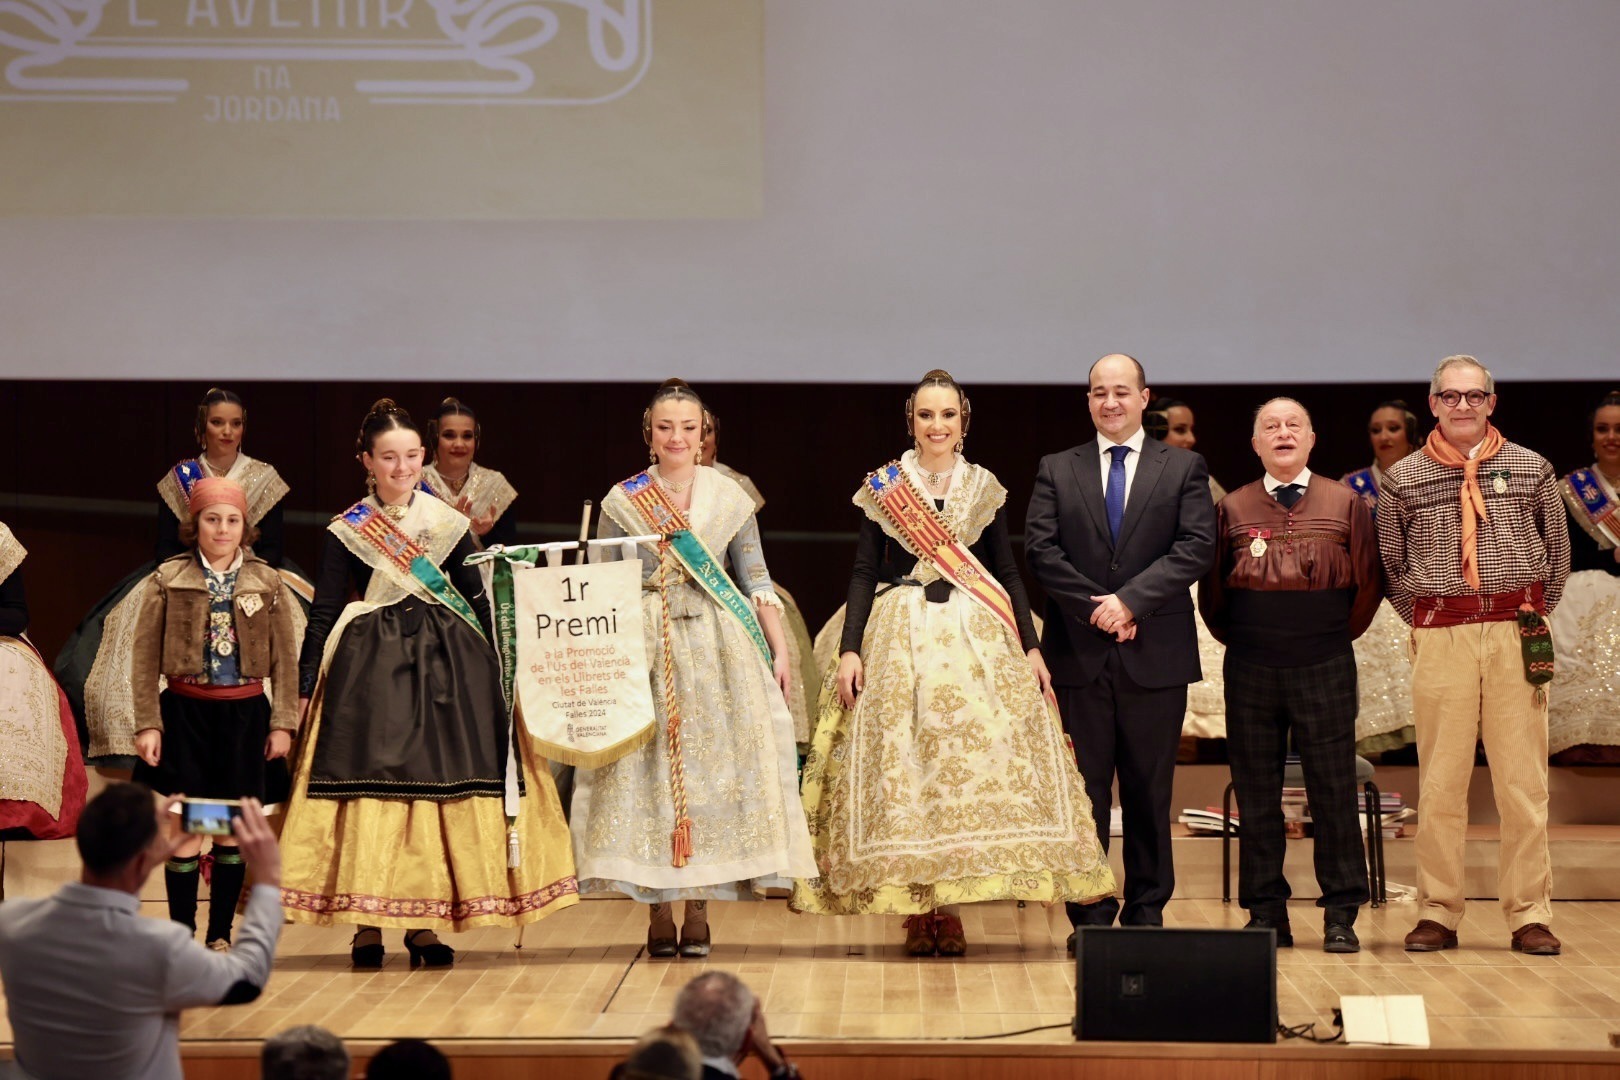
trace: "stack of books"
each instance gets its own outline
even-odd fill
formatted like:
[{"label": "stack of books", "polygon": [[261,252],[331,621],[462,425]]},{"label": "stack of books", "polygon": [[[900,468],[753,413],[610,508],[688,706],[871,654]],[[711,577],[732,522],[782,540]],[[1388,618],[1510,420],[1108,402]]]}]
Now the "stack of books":
[{"label": "stack of books", "polygon": [[[1201,810],[1193,808],[1184,809],[1177,820],[1194,835],[1221,835],[1223,831],[1223,811],[1217,807],[1207,807]],[[1237,833],[1239,825],[1238,813],[1234,809],[1231,820],[1232,831]]]},{"label": "stack of books", "polygon": [[[1284,787],[1281,802],[1287,838],[1302,839],[1312,835],[1312,817],[1304,787]],[[1416,819],[1416,809],[1407,807],[1400,792],[1381,792],[1379,812],[1384,838],[1398,838],[1409,835]],[[1209,806],[1202,809],[1186,808],[1179,814],[1178,821],[1194,835],[1222,835],[1224,814],[1220,807]],[[1364,833],[1366,825],[1362,796],[1358,791],[1354,807]],[[1233,833],[1239,830],[1239,814],[1234,808],[1231,819]]]}]

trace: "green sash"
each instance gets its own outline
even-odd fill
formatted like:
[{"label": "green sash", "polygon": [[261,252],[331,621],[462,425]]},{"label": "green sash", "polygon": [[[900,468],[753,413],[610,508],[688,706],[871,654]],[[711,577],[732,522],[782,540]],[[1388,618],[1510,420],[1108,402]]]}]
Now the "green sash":
[{"label": "green sash", "polygon": [[500,662],[502,689],[510,720],[516,703],[514,685],[517,660],[517,644],[515,630],[515,604],[513,563],[529,567],[538,566],[542,545],[524,545],[499,546],[469,555],[465,560],[465,565],[474,566],[487,562],[491,563],[492,619],[496,640],[495,644]]},{"label": "green sash", "polygon": [[753,604],[736,586],[724,570],[721,562],[691,528],[681,511],[675,507],[649,473],[643,471],[618,485],[619,489],[646,524],[650,532],[665,534],[668,547],[691,576],[720,608],[733,616],[750,636],[769,669],[773,664],[771,650],[756,616]]}]

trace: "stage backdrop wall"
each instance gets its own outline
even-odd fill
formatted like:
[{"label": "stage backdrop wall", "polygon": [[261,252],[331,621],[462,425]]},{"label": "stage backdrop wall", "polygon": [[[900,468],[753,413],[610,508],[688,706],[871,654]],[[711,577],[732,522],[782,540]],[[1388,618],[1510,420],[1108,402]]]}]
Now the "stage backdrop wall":
[{"label": "stage backdrop wall", "polygon": [[[427,384],[257,382],[232,384],[248,404],[246,450],[274,464],[288,483],[288,553],[309,572],[316,570],[324,523],[364,493],[363,474],[354,459],[356,428],[372,400],[388,392],[424,421],[448,392],[477,408],[486,439],[478,460],[504,471],[521,494],[514,508],[526,540],[572,536],[585,498],[594,500],[647,463],[638,424],[652,387],[617,383],[579,383],[518,387],[457,381]],[[24,566],[33,620],[29,635],[52,657],[81,616],[115,582],[152,556],[156,516],[155,482],[183,455],[196,452],[189,430],[204,383],[0,382],[0,452],[14,466],[0,487],[0,519],[15,529],[31,553]],[[707,383],[699,389],[722,418],[721,459],[753,477],[769,501],[760,517],[770,569],[799,600],[814,630],[844,599],[861,515],[849,502],[862,477],[909,446],[901,410],[909,386]],[[992,469],[1008,488],[1009,529],[1018,538],[1039,456],[1061,450],[1094,435],[1081,390],[1075,386],[969,385],[974,414],[965,454]],[[1582,431],[1589,410],[1611,383],[1504,384],[1496,420],[1508,436],[1546,453],[1561,472],[1591,462],[1590,440]],[[1214,475],[1230,488],[1258,478],[1260,469],[1249,445],[1252,412],[1264,398],[1291,388],[1276,385],[1185,388],[1158,382],[1158,389],[1189,399],[1196,411],[1200,444]],[[1310,464],[1332,478],[1370,462],[1365,433],[1366,416],[1383,397],[1400,393],[1423,412],[1423,385],[1407,381],[1381,388],[1341,383],[1298,389],[1316,419],[1319,441]]]},{"label": "stage backdrop wall", "polygon": [[[486,18],[451,76],[495,78],[477,57],[529,71],[538,95],[576,103],[519,110],[443,84],[445,36],[423,0],[259,3],[254,27],[236,28],[220,0],[221,26],[188,26],[168,0],[112,0],[98,52],[39,44],[40,28],[0,13],[0,206],[17,215],[0,221],[0,375],[55,378],[434,379],[447,369],[489,380],[656,380],[676,370],[695,380],[896,381],[937,363],[977,382],[1049,383],[1110,349],[1137,353],[1163,378],[1182,383],[1396,381],[1452,352],[1476,352],[1505,376],[1598,377],[1620,341],[1613,179],[1620,171],[1614,116],[1620,97],[1620,5],[1610,0],[1223,0],[1020,0],[728,0],[523,4],[522,12],[590,10],[614,63],[647,61],[644,79],[603,69],[582,15],[566,15],[554,41],[523,52],[531,24],[499,31]],[[70,74],[94,92],[97,78],[190,81],[174,102],[46,101]],[[338,10],[373,12],[364,42],[334,22]],[[259,100],[259,118],[209,100],[207,96]],[[266,102],[320,100],[293,120]],[[428,57],[389,61],[401,34]],[[628,19],[645,11],[635,53],[626,52]],[[290,40],[245,48],[242,38],[274,33]],[[410,8],[409,26],[379,19]],[[11,7],[65,9],[60,0]]]}]

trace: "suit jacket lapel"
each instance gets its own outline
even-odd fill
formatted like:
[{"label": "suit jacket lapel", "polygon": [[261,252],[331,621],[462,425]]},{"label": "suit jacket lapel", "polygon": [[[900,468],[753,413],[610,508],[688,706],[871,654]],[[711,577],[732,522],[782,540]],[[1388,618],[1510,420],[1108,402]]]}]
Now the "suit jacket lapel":
[{"label": "suit jacket lapel", "polygon": [[1094,439],[1077,447],[1070,462],[1081,494],[1081,502],[1102,543],[1112,547],[1112,541],[1107,525],[1105,501],[1101,484],[1098,445]]},{"label": "suit jacket lapel", "polygon": [[1162,443],[1150,439],[1144,441],[1143,448],[1127,499],[1123,521],[1121,526],[1119,546],[1123,546],[1142,517],[1163,472],[1168,451]]}]

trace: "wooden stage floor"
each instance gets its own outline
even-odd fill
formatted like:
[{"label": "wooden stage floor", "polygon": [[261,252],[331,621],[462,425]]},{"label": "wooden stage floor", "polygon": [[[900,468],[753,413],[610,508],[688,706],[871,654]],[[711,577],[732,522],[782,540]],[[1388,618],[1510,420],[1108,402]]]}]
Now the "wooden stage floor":
[{"label": "wooden stage floor", "polygon": [[[679,986],[708,967],[735,971],[762,996],[773,1035],[810,1042],[1007,1038],[1011,1044],[1071,1044],[1075,972],[1062,947],[1068,928],[1060,910],[1000,903],[963,908],[970,946],[964,959],[904,957],[898,917],[830,918],[792,915],[781,900],[710,905],[716,946],[708,961],[654,960],[644,957],[645,909],[627,900],[590,900],[528,928],[521,951],[509,931],[479,931],[447,938],[460,952],[453,970],[410,972],[397,930],[386,934],[388,957],[381,972],[358,973],[347,967],[347,930],[285,926],[271,983],[259,1001],[246,1006],[192,1010],[183,1017],[182,1037],[190,1042],[255,1041],[294,1024],[320,1023],[348,1040],[387,1040],[408,1035],[443,1040],[630,1039],[667,1020]],[[1279,951],[1279,1018],[1290,1025],[1315,1021],[1319,1032],[1331,1031],[1331,1013],[1341,994],[1423,994],[1435,1048],[1564,1052],[1610,1050],[1610,1033],[1620,1032],[1620,902],[1556,902],[1554,929],[1565,941],[1561,958],[1527,957],[1513,951],[1494,902],[1471,903],[1458,951],[1408,955],[1400,941],[1415,919],[1410,902],[1364,910],[1357,926],[1364,951],[1347,957],[1320,952],[1320,912],[1306,902],[1293,906],[1296,947]],[[1212,900],[1177,900],[1167,910],[1169,926],[1238,927],[1242,910]],[[161,918],[163,905],[147,902],[144,914]]]}]

